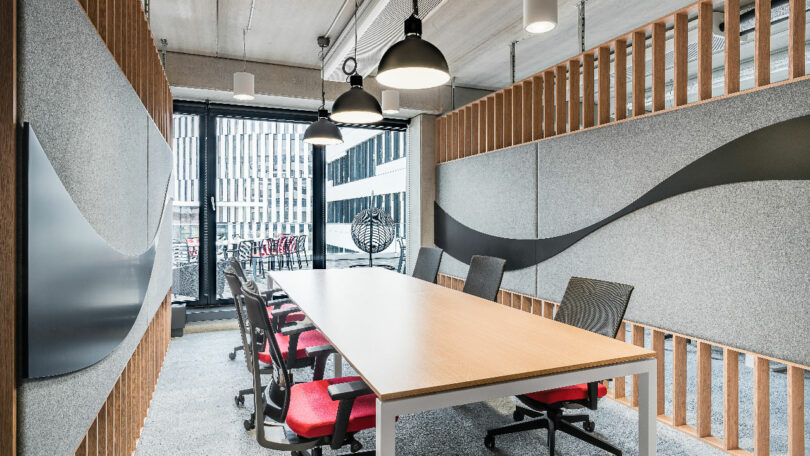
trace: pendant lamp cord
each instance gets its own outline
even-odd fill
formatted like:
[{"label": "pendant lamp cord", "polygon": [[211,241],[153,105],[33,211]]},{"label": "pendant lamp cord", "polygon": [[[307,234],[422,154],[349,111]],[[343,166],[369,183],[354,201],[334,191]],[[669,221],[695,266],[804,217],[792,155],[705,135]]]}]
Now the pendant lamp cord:
[{"label": "pendant lamp cord", "polygon": [[325,109],[325,94],[324,71],[325,48],[322,46],[320,51],[321,69],[321,78],[322,92],[321,90],[322,100],[321,109]]},{"label": "pendant lamp cord", "polygon": [[413,0],[413,16],[418,18],[419,14],[418,0]]},{"label": "pendant lamp cord", "polygon": [[355,69],[355,74],[357,71],[357,58],[358,36],[358,25],[357,20],[358,4],[358,0],[355,0],[354,23],[354,31],[355,45],[354,49]]},{"label": "pendant lamp cord", "polygon": [[243,72],[246,71],[246,38],[247,28],[244,28],[243,31]]}]

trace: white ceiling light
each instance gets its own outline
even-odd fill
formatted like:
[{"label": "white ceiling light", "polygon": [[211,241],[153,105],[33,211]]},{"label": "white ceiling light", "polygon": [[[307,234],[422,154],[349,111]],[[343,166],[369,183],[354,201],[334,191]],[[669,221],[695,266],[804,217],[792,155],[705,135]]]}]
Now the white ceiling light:
[{"label": "white ceiling light", "polygon": [[[250,18],[247,26],[243,31],[243,70],[240,72],[235,72],[233,76],[233,97],[238,100],[243,101],[249,101],[255,99],[255,79],[253,74],[246,71],[246,33],[250,26]],[[251,10],[251,19],[252,17],[252,8]]]},{"label": "white ceiling light", "polygon": [[382,91],[382,112],[385,114],[395,114],[399,112],[400,106],[400,98],[398,90],[387,89]]},{"label": "white ceiling light", "polygon": [[523,21],[524,29],[530,33],[536,34],[548,32],[556,27],[558,19],[557,8],[557,0],[523,0]]}]

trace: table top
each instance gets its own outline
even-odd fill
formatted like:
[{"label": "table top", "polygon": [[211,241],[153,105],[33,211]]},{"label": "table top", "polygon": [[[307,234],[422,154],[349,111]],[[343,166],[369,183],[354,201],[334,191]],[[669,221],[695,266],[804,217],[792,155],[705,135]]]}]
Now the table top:
[{"label": "table top", "polygon": [[382,400],[387,400],[557,373],[654,357],[655,353],[649,350],[404,275],[377,268],[354,268],[350,269],[271,271],[271,279],[293,300]]}]

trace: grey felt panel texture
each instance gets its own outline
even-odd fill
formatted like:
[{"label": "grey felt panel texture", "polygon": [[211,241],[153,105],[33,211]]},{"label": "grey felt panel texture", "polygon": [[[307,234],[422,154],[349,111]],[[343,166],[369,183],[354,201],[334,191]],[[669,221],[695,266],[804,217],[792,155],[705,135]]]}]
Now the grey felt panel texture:
[{"label": "grey felt panel texture", "polygon": [[[537,238],[537,220],[536,216],[537,198],[537,144],[532,144],[442,164],[437,167],[437,200],[440,206],[459,221],[472,228],[493,235],[514,238]],[[522,270],[505,272],[502,287],[525,294],[533,294],[537,291],[534,284],[536,267],[530,267]],[[446,253],[443,257],[440,272],[464,278],[469,267]]]},{"label": "grey felt panel texture", "polygon": [[[576,275],[632,284],[636,287],[625,318],[708,340],[804,364],[810,364],[810,347],[800,342],[810,322],[810,181],[768,181],[720,186],[680,195],[648,206],[601,229],[537,267],[535,296],[560,301],[569,277]],[[810,114],[810,81],[800,81],[639,119],[540,141],[529,147],[537,147],[536,190],[522,188],[513,175],[523,177],[527,171],[517,167],[527,145],[440,165],[437,186],[439,204],[452,216],[468,226],[488,234],[510,237],[548,237],[570,233],[611,215],[699,157],[747,133],[778,122]],[[476,195],[481,183],[468,178],[482,175],[481,168],[495,168],[482,198],[468,197],[479,205],[472,210],[459,202],[465,194]],[[523,219],[537,218],[537,236],[528,236],[502,226],[506,223],[520,224]],[[443,262],[443,270],[462,276],[466,265]],[[533,197],[538,201],[533,211],[522,204]],[[509,221],[495,219],[512,209]],[[507,286],[503,287],[521,291],[521,286]]]},{"label": "grey felt panel texture", "polygon": [[21,0],[20,4],[19,97],[21,120],[30,122],[57,173],[76,204],[93,227],[111,246],[125,254],[136,255],[146,250],[154,240],[156,247],[156,258],[143,306],[132,329],[123,342],[107,357],[93,366],[71,374],[39,380],[24,380],[19,391],[19,441],[21,454],[73,454],[141,338],[148,323],[171,286],[171,205],[163,212],[162,207],[172,170],[172,159],[169,148],[159,135],[141,102],[77,2],[73,0]]}]

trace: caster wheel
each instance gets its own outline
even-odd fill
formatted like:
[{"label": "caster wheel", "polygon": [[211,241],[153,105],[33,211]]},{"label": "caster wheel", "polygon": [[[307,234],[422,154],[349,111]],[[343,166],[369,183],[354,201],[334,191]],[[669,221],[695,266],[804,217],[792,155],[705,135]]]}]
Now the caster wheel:
[{"label": "caster wheel", "polygon": [[233,352],[232,352],[228,354],[229,359],[231,360],[235,360],[236,354]]},{"label": "caster wheel", "polygon": [[522,421],[525,417],[524,413],[519,410],[515,410],[513,413],[513,417],[514,421]]},{"label": "caster wheel", "polygon": [[588,432],[593,432],[595,429],[595,423],[591,421],[588,421],[583,423],[583,429]]},{"label": "caster wheel", "polygon": [[244,396],[240,396],[237,396],[234,398],[236,406],[239,407],[244,406],[245,402],[245,400]]},{"label": "caster wheel", "polygon": [[253,420],[244,420],[243,424],[246,431],[250,431],[251,430],[255,427],[252,421]]},{"label": "caster wheel", "polygon": [[360,442],[355,441],[351,443],[350,449],[351,453],[355,453],[361,450],[362,448],[362,444],[360,444]]},{"label": "caster wheel", "polygon": [[486,448],[491,450],[495,448],[495,441],[494,436],[490,435],[487,435],[484,440],[484,444]]}]

